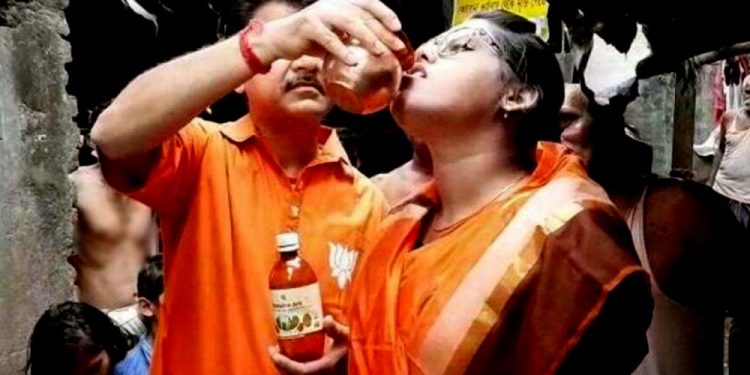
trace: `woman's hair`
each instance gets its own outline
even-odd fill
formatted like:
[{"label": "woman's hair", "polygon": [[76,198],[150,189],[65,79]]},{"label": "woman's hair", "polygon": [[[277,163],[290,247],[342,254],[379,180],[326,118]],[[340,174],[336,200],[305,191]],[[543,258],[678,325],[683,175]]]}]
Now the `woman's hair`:
[{"label": "woman's hair", "polygon": [[510,114],[519,116],[518,136],[522,147],[534,147],[539,140],[559,141],[560,129],[558,120],[560,108],[564,98],[564,82],[559,64],[554,54],[548,47],[535,33],[536,28],[535,24],[520,16],[506,11],[496,11],[476,14],[472,18],[485,20],[497,26],[490,31],[499,44],[502,54],[503,61],[512,72],[511,81],[538,90],[539,94],[539,100],[536,106],[527,113],[523,114]]},{"label": "woman's hair", "polygon": [[34,328],[29,342],[28,357],[25,372],[31,375],[60,375],[71,374],[76,366],[75,360],[77,351],[82,350],[92,353],[107,352],[111,366],[122,360],[130,348],[128,337],[112,322],[108,316],[96,308],[84,303],[76,302],[66,302],[51,306],[37,322]]}]

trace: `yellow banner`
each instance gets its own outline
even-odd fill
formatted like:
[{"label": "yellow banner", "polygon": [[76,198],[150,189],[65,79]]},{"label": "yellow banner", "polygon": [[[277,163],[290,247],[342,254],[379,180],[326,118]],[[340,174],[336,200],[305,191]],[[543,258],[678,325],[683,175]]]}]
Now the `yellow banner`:
[{"label": "yellow banner", "polygon": [[548,4],[546,0],[454,0],[454,11],[452,24],[455,26],[463,22],[472,15],[476,13],[497,10],[507,10],[522,16],[537,24],[537,34],[546,40],[548,36],[548,27],[546,19]]}]

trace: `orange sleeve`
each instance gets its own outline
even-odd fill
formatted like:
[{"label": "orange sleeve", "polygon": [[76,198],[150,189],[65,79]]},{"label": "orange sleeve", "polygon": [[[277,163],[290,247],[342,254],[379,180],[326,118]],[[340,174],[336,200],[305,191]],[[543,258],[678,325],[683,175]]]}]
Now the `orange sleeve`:
[{"label": "orange sleeve", "polygon": [[[136,165],[124,168],[120,166],[120,162],[109,161],[105,158],[101,158],[102,169],[107,180],[114,188],[131,197],[149,206],[157,213],[163,215],[170,215],[183,206],[182,202],[188,198],[198,174],[202,157],[210,140],[212,132],[216,132],[212,123],[196,118],[169,139],[165,141],[150,159],[144,162],[149,164],[145,166]],[[128,176],[126,171],[131,168],[143,168],[147,171],[144,178],[135,178]]]}]

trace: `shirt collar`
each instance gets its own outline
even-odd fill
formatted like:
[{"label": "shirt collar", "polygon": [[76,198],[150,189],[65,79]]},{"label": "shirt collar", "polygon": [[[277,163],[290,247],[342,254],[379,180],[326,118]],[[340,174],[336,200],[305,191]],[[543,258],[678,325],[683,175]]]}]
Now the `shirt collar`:
[{"label": "shirt collar", "polygon": [[[321,126],[318,136],[318,154],[316,158],[308,167],[324,164],[339,163],[342,167],[342,169],[347,176],[353,177],[353,168],[342,144],[335,130],[326,126]],[[257,129],[254,125],[249,114],[234,122],[231,122],[221,126],[220,131],[226,138],[235,143],[243,143],[259,136]]]},{"label": "shirt collar", "polygon": [[140,341],[140,348],[141,354],[148,365],[150,366],[152,355],[152,346],[150,341],[148,337],[147,336],[143,336]]}]

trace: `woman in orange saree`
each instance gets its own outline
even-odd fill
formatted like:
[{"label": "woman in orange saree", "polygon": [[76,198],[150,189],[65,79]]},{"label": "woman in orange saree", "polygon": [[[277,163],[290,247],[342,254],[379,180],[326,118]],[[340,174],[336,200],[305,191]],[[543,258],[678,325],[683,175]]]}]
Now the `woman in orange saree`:
[{"label": "woman in orange saree", "polygon": [[364,259],[354,284],[349,369],[352,374],[630,374],[647,352],[645,332],[650,322],[652,306],[648,277],[637,261],[627,227],[602,189],[588,178],[582,161],[558,144],[537,141],[559,138],[558,114],[563,97],[563,82],[556,58],[534,34],[535,25],[509,12],[482,13],[426,43],[418,51],[418,63],[407,73],[390,111],[409,135],[426,143],[432,157],[434,180],[392,209],[373,251]]}]

